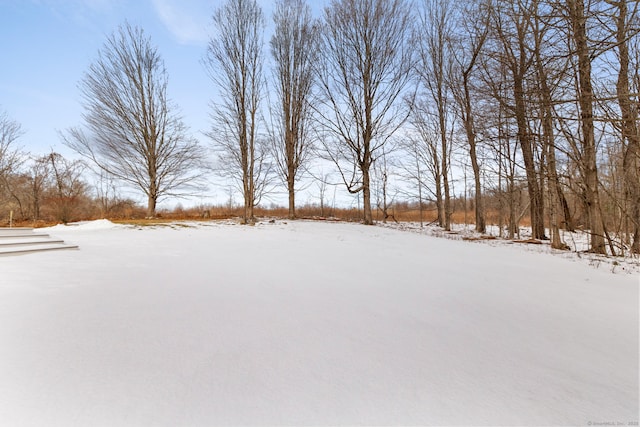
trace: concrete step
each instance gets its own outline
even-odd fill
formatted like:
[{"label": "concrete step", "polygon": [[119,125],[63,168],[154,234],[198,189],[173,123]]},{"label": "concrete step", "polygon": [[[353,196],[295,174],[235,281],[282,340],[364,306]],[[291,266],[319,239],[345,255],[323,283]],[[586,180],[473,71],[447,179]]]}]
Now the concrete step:
[{"label": "concrete step", "polygon": [[0,256],[27,254],[37,252],[58,250],[71,249],[78,249],[78,246],[65,244],[63,240],[51,238],[48,234],[35,232],[32,228],[26,228],[19,227],[15,228],[0,228]]},{"label": "concrete step", "polygon": [[28,234],[32,232],[33,232],[33,228],[23,227],[13,227],[9,228],[5,227],[0,227],[0,236],[24,234]]},{"label": "concrete step", "polygon": [[34,253],[39,252],[61,250],[76,249],[80,248],[76,245],[56,244],[45,245],[43,244],[39,244],[37,245],[27,245],[8,247],[0,247],[0,256],[18,255]]},{"label": "concrete step", "polygon": [[11,239],[31,239],[38,238],[40,239],[45,238],[49,238],[49,234],[44,233],[40,233],[30,232],[32,233],[17,234],[19,233],[13,234],[6,234],[4,235],[0,234],[0,241],[3,241]]},{"label": "concrete step", "polygon": [[59,239],[38,239],[40,238],[32,239],[28,239],[24,238],[26,239],[0,240],[0,248],[9,247],[38,245],[57,244],[64,244],[64,241]]}]

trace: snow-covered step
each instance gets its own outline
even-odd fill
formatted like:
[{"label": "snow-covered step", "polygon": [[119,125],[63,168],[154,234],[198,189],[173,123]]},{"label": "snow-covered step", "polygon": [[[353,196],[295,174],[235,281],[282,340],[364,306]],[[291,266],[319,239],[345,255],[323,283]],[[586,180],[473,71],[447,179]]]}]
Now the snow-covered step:
[{"label": "snow-covered step", "polygon": [[19,227],[14,227],[6,228],[2,227],[4,228],[0,228],[0,236],[26,234],[33,232],[33,228]]},{"label": "snow-covered step", "polygon": [[0,256],[9,255],[17,255],[48,251],[61,250],[74,249],[78,249],[78,245],[69,245],[62,243],[64,244],[46,244],[30,245],[26,245],[7,247],[0,247]]},{"label": "snow-covered step", "polygon": [[0,239],[14,238],[18,237],[19,238],[36,236],[39,237],[47,237],[49,234],[36,232],[31,228],[14,227],[16,228],[0,228]]},{"label": "snow-covered step", "polygon": [[33,228],[0,228],[0,256],[5,255],[11,255],[26,254],[36,252],[69,249],[77,249],[79,246],[66,244],[63,240],[51,238],[48,234],[34,232]]},{"label": "snow-covered step", "polygon": [[0,240],[0,248],[11,247],[15,246],[38,245],[64,244],[64,241],[59,239],[43,239],[39,238],[29,239],[25,238],[25,239]]},{"label": "snow-covered step", "polygon": [[0,234],[0,242],[16,239],[37,239],[50,238],[49,234],[43,233],[37,233],[33,232],[29,233],[25,232],[25,233],[4,234]]},{"label": "snow-covered step", "polygon": [[0,242],[9,239],[21,239],[44,238],[48,238],[49,236],[48,234],[44,233],[40,233],[28,232],[8,234],[2,234],[0,231]]}]

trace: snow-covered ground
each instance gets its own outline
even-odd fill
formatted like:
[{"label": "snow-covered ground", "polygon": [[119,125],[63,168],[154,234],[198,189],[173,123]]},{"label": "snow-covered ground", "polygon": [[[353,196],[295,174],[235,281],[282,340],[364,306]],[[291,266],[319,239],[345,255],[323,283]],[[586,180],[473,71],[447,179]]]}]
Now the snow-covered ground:
[{"label": "snow-covered ground", "polygon": [[[607,269],[615,273],[640,274],[640,257],[636,254],[631,254],[628,249],[624,253],[616,246],[616,256],[604,256],[588,252],[590,236],[587,231],[580,231],[570,232],[560,229],[561,241],[567,246],[567,250],[556,250],[551,248],[549,240],[542,241],[531,239],[531,227],[520,227],[518,234],[512,241],[505,237],[506,231],[500,234],[500,229],[494,225],[487,225],[487,235],[478,234],[474,230],[474,225],[453,224],[451,233],[433,224],[423,224],[407,222],[396,223],[390,222],[386,224],[379,223],[380,226],[412,232],[431,236],[456,240],[469,240],[481,244],[486,244],[494,246],[515,245],[522,245],[521,250],[542,253],[550,253],[560,257],[586,263],[596,268]],[[550,232],[547,228],[546,236],[550,236]],[[619,246],[619,241],[614,243]],[[608,245],[607,250],[611,252]]]},{"label": "snow-covered ground", "polygon": [[0,426],[200,426],[223,425],[590,425],[638,425],[639,278],[636,274],[616,273],[576,259],[532,251],[524,245],[478,244],[379,227],[317,222],[277,222],[248,227],[213,222],[151,227],[116,226],[104,220],[76,226],[51,228],[49,232],[81,247],[77,250],[0,258]]}]

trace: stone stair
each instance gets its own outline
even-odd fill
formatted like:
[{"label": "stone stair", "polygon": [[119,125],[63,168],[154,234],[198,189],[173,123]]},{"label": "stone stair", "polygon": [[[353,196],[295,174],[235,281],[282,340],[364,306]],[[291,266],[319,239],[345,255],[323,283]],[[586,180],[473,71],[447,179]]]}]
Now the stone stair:
[{"label": "stone stair", "polygon": [[67,244],[62,240],[53,238],[48,234],[35,231],[31,228],[14,227],[16,228],[0,228],[0,256],[25,254],[37,252],[70,249],[78,249],[78,245],[71,245]]}]

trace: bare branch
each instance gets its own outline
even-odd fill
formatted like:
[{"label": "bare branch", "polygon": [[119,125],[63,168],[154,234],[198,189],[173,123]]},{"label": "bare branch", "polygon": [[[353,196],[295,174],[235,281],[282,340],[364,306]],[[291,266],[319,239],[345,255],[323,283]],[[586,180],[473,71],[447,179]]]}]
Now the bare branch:
[{"label": "bare branch", "polygon": [[85,129],[73,128],[62,135],[65,144],[89,160],[101,170],[143,192],[148,198],[148,216],[154,216],[156,204],[161,197],[187,194],[199,189],[204,166],[204,152],[196,140],[187,134],[187,129],[174,106],[167,97],[168,76],[159,53],[141,29],[126,23],[110,36],[80,83],[80,88],[83,100]]}]

